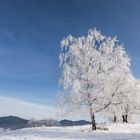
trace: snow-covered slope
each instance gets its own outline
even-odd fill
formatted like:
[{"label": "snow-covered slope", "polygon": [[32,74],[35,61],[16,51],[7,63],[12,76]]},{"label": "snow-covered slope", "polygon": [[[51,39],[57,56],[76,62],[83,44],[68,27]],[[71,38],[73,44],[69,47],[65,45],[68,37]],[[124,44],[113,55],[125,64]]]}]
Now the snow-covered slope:
[{"label": "snow-covered slope", "polygon": [[46,127],[36,128],[31,128],[19,130],[17,130],[9,132],[1,132],[0,136],[0,140],[129,140],[134,140],[132,139],[139,140],[140,138],[140,124],[112,124],[110,125],[104,125],[104,127],[106,127],[110,130],[108,131],[99,131],[99,130],[95,132],[90,131],[90,127],[89,125],[83,126],[64,127],[52,127],[44,128]]}]

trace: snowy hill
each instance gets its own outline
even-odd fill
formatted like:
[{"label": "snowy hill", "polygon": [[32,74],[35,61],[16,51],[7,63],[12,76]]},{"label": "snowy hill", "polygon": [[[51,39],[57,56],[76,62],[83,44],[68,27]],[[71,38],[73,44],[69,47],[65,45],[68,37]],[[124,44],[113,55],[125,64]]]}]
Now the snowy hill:
[{"label": "snowy hill", "polygon": [[82,125],[86,125],[91,123],[88,121],[83,120],[75,121],[68,120],[64,119],[66,120],[62,120],[59,122],[61,126],[71,126]]},{"label": "snowy hill", "polygon": [[50,126],[68,126],[81,125],[85,125],[90,124],[90,122],[83,120],[76,121],[66,120],[61,120],[60,122],[52,119],[37,120],[35,119],[28,120],[24,119],[14,116],[8,116],[4,117],[0,117],[0,128],[7,130],[6,129],[14,130],[24,128],[36,127],[47,126],[45,127]]},{"label": "snowy hill", "polygon": [[26,140],[24,139],[31,140],[126,140],[130,139],[131,140],[136,139],[134,140],[139,140],[140,136],[140,124],[113,124],[109,125],[105,125],[101,127],[105,127],[109,129],[108,131],[103,131],[97,130],[96,132],[90,131],[90,126],[88,125],[82,126],[64,127],[49,127],[31,128],[18,130],[6,132],[1,132],[0,136],[0,140]]},{"label": "snowy hill", "polygon": [[8,116],[4,117],[0,117],[0,128],[13,130],[23,128],[25,127],[28,121],[28,120],[23,119],[15,116]]}]

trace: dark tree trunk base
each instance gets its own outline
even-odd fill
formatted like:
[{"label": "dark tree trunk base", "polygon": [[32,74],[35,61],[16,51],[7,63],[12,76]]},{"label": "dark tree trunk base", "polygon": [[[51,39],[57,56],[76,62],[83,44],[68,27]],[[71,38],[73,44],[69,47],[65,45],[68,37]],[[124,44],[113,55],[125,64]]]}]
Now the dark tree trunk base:
[{"label": "dark tree trunk base", "polygon": [[123,123],[128,123],[128,115],[126,114],[127,115],[122,115]]},{"label": "dark tree trunk base", "polygon": [[117,119],[115,115],[114,117],[114,121],[113,119],[114,123],[116,123]]},{"label": "dark tree trunk base", "polygon": [[92,130],[96,130],[97,129],[95,119],[95,115],[93,114],[92,113],[91,118]]}]

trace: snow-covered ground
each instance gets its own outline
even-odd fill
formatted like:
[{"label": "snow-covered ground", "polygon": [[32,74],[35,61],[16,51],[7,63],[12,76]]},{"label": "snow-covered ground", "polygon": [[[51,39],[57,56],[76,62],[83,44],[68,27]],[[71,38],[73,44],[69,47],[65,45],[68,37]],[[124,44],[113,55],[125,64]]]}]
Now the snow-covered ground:
[{"label": "snow-covered ground", "polygon": [[106,131],[102,131],[98,130],[96,132],[90,131],[90,127],[89,125],[83,126],[65,127],[53,127],[31,128],[18,130],[6,132],[1,132],[0,136],[0,140],[139,140],[140,138],[140,124],[113,124],[109,125],[104,125],[104,127],[106,127],[110,130]]}]

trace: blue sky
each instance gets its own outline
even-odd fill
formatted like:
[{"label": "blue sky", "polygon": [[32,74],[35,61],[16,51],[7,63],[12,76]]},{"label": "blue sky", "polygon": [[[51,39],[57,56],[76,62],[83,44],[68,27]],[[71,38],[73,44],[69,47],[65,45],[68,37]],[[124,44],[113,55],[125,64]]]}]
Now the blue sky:
[{"label": "blue sky", "polygon": [[[1,0],[0,3],[0,96],[14,99],[18,99],[39,105],[54,105],[56,101],[56,95],[59,91],[58,81],[60,76],[59,62],[58,58],[60,50],[60,42],[62,38],[70,34],[71,34],[77,37],[87,33],[88,29],[96,27],[99,30],[105,35],[110,36],[117,36],[120,42],[124,44],[125,48],[132,60],[132,71],[135,77],[139,79],[140,77],[140,29],[140,1],[138,0],[74,0]],[[6,104],[6,98],[5,99]]]}]

